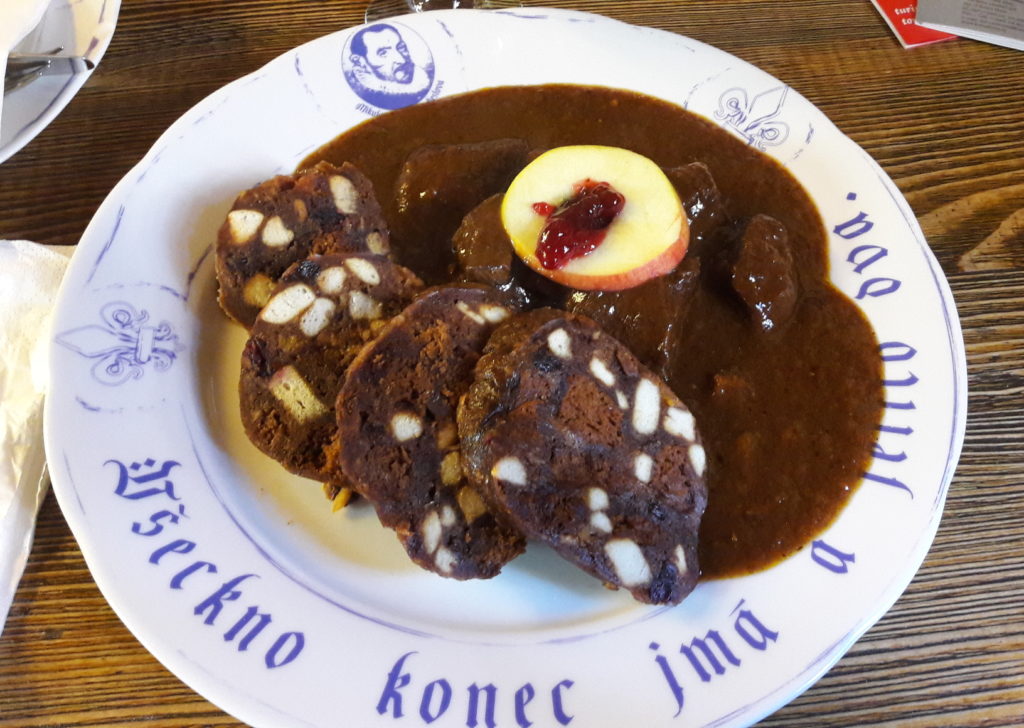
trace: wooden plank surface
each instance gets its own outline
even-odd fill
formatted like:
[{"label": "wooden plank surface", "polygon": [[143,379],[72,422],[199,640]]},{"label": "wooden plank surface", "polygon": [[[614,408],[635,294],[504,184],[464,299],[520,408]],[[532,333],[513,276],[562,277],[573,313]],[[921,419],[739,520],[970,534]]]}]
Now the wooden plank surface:
[{"label": "wooden plank surface", "polygon": [[[546,5],[591,10],[619,19],[689,35],[752,62],[804,94],[881,164],[911,204],[951,284],[960,314],[968,357],[970,399],[966,442],[935,544],[907,592],[823,679],[795,701],[761,723],[765,726],[1024,726],[1024,300],[1024,54],[964,39],[903,51],[866,0],[562,1]],[[60,116],[19,154],[0,166],[0,238],[75,244],[101,200],[176,118],[211,92],[303,42],[361,21],[363,2],[292,0],[124,0],[115,38],[98,71]],[[168,673],[125,629],[100,594],[51,494],[43,505],[31,558],[0,641],[0,726],[240,726]]]}]

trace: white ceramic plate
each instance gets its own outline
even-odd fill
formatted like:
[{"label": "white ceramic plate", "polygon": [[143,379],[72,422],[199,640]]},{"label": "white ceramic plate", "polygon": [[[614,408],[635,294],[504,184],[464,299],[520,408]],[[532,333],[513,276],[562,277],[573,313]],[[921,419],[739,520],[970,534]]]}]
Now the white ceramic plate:
[{"label": "white ceramic plate", "polygon": [[[681,36],[578,13],[531,9],[511,12],[450,11],[395,19],[420,78],[400,87],[359,83],[351,59],[352,28],[309,43],[212,95],[176,122],[107,198],[85,234],[67,276],[56,316],[52,387],[47,404],[47,452],[56,493],[102,591],[129,628],[176,675],[221,707],[255,726],[507,726],[746,726],[791,700],[827,670],[891,605],[911,579],[932,541],[964,433],[966,384],[962,339],[949,290],[906,203],[879,167],[794,90],[736,58]],[[812,192],[830,232],[832,278],[868,315],[883,345],[888,399],[876,459],[865,482],[834,524],[802,552],[763,574],[703,584],[678,608],[647,608],[604,588],[542,548],[532,549],[492,581],[457,584],[411,565],[392,533],[383,530],[366,507],[331,515],[318,485],[293,478],[247,443],[238,421],[235,388],[243,334],[217,310],[210,245],[235,193],[275,173],[290,171],[311,150],[385,106],[488,86],[555,81],[620,86],[674,101],[720,123],[781,160]]]},{"label": "white ceramic plate", "polygon": [[[53,0],[40,23],[14,50],[25,53],[40,53],[63,47],[62,55],[83,55],[97,65],[112,39],[121,0]],[[21,149],[40,133],[66,106],[93,72],[87,71],[72,75],[44,75],[5,95],[0,126],[0,163]]]}]

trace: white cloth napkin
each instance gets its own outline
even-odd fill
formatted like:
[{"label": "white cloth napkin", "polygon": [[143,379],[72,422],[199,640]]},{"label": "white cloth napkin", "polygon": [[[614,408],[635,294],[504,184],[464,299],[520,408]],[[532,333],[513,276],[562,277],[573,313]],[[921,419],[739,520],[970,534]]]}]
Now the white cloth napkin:
[{"label": "white cloth napkin", "polygon": [[46,490],[45,461],[42,438],[42,405],[49,374],[47,360],[51,313],[59,286],[74,246],[44,246],[26,241],[0,241],[0,632],[5,621],[31,546],[37,512]]},{"label": "white cloth napkin", "polygon": [[11,50],[34,28],[39,24],[51,0],[0,0],[0,116],[2,116],[3,90],[3,74],[6,70],[7,58]]}]

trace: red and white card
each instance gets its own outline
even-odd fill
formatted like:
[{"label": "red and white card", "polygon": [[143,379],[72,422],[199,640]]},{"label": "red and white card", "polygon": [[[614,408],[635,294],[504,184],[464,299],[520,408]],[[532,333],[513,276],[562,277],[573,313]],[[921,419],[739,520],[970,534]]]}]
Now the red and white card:
[{"label": "red and white card", "polygon": [[908,48],[924,45],[957,37],[952,34],[924,27],[915,22],[918,4],[917,0],[870,0],[890,27],[903,47]]}]

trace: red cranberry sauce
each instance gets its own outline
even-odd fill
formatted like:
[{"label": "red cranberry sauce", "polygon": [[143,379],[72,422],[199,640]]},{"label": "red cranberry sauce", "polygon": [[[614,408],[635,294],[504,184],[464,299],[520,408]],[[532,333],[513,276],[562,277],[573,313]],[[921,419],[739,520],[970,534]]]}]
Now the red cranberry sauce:
[{"label": "red cranberry sauce", "polygon": [[548,203],[540,202],[534,204],[533,209],[538,214],[548,218],[540,234],[536,254],[542,266],[548,270],[561,268],[573,259],[586,255],[596,249],[605,238],[608,228],[622,210],[626,198],[607,183],[586,179],[574,185],[572,196],[556,208]]}]

